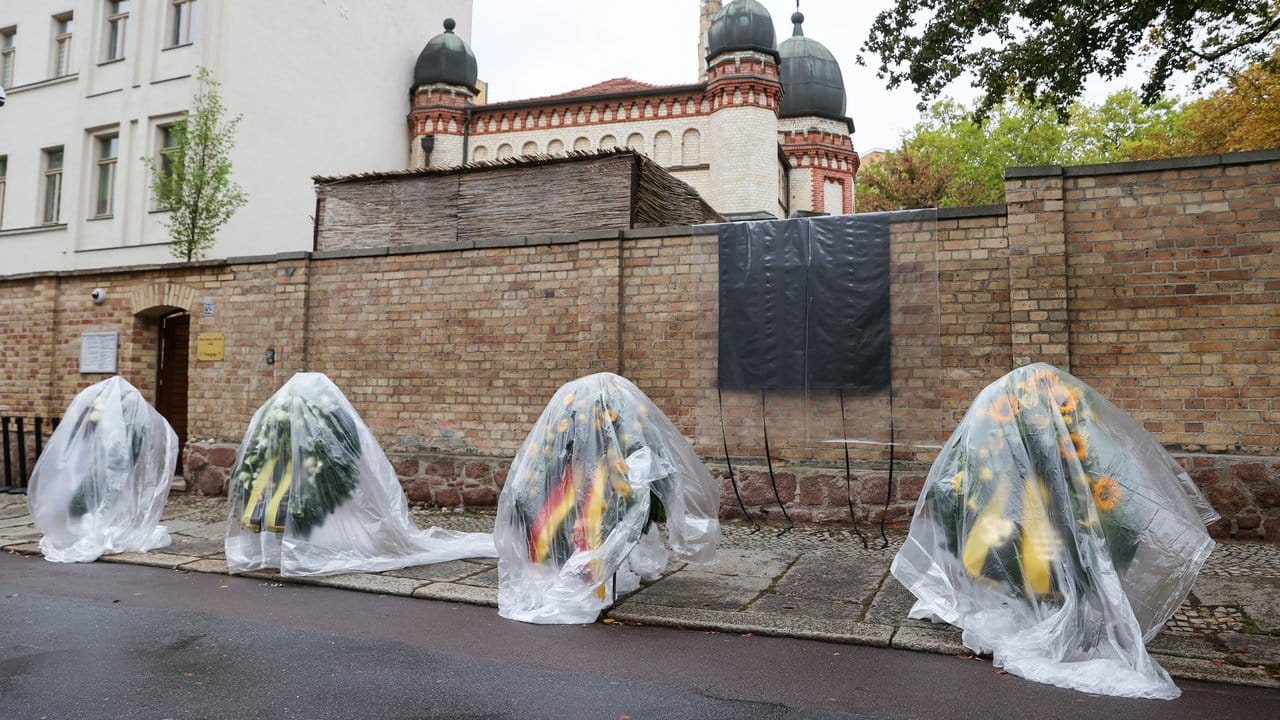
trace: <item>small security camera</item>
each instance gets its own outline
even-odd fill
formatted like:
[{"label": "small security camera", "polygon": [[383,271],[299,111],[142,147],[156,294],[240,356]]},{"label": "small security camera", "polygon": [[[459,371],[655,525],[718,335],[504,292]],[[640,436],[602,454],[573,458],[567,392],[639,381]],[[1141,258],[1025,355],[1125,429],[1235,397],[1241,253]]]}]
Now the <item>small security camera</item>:
[{"label": "small security camera", "polygon": [[100,305],[104,302],[107,296],[107,292],[102,288],[94,288],[91,293],[91,298],[94,304]]}]

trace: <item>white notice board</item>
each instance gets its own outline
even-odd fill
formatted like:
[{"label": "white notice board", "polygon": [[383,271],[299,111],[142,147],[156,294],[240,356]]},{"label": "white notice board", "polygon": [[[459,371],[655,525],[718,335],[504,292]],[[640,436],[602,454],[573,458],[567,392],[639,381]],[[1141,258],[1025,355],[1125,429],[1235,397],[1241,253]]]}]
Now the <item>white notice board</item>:
[{"label": "white notice board", "polygon": [[115,374],[117,370],[117,354],[118,332],[94,332],[92,333],[82,333],[80,353],[80,374]]}]

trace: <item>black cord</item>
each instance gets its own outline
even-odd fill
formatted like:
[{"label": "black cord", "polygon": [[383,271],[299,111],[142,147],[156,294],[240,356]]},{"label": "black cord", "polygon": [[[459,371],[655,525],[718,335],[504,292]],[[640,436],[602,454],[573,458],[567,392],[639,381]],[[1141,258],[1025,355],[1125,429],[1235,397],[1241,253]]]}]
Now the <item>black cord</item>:
[{"label": "black cord", "polygon": [[842,434],[846,474],[846,497],[854,531],[862,542],[864,549],[869,549],[868,539],[857,526],[858,520],[856,516],[852,501],[851,474],[851,467],[848,447],[843,388],[839,388],[839,396],[842,425]]},{"label": "black cord", "polygon": [[[742,511],[745,519],[755,525],[741,497],[735,475],[731,463],[724,420],[722,390],[717,386],[717,392],[719,407],[720,420],[722,431],[722,439],[724,448],[726,464],[734,493],[740,508]],[[755,526],[751,533],[759,532],[759,526]]]},{"label": "black cord", "polygon": [[893,490],[894,460],[895,441],[893,399],[893,384],[891,378],[888,391],[890,432],[889,439],[889,467],[888,472],[885,503],[880,522],[881,549],[886,549],[889,545],[885,527],[887,512],[891,501]]},{"label": "black cord", "polygon": [[767,424],[765,400],[765,390],[761,389],[762,413],[762,424],[765,454],[771,485],[780,508],[789,525],[777,535],[780,536],[794,528],[794,522],[790,517],[780,496],[771,459],[770,447],[767,430]]}]

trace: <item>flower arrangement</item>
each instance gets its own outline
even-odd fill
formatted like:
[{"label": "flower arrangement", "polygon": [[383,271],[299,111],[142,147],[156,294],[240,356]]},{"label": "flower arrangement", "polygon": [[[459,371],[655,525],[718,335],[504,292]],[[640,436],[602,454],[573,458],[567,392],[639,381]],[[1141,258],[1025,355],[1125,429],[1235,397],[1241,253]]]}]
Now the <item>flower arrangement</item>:
[{"label": "flower arrangement", "polygon": [[[665,519],[665,510],[659,495],[669,490],[669,477],[659,477],[643,491],[643,497],[631,486],[626,458],[642,447],[662,447],[644,403],[625,402],[619,385],[610,379],[596,384],[583,383],[559,392],[525,446],[515,482],[514,501],[516,523],[527,535],[529,560],[561,567],[576,550],[597,551],[630,507],[642,499],[648,502],[645,530]],[[598,559],[591,564],[592,580],[604,581],[603,568]],[[598,591],[603,598],[603,584]]]},{"label": "flower arrangement", "polygon": [[147,405],[136,389],[126,383],[119,391],[120,418],[106,417],[109,393],[117,391],[114,385],[100,384],[93,388],[93,400],[79,407],[70,435],[90,444],[98,443],[103,451],[95,454],[89,464],[87,476],[79,483],[71,498],[68,509],[69,515],[73,520],[102,509],[108,509],[113,505],[142,456],[149,417],[139,411]]},{"label": "flower arrangement", "polygon": [[[1045,364],[1018,369],[985,390],[975,402],[962,427],[943,450],[932,471],[926,499],[932,517],[939,518],[947,548],[959,558],[970,577],[1003,587],[1014,597],[1045,599],[1061,592],[1065,576],[1057,569],[1068,566],[1072,580],[1088,581],[1091,549],[1104,546],[1114,567],[1122,571],[1135,555],[1145,520],[1155,510],[1142,486],[1144,478],[1126,471],[1133,448],[1128,435],[1099,421],[1100,396],[1075,378]],[[1073,542],[1078,533],[1096,536],[1100,545]]]},{"label": "flower arrangement", "polygon": [[232,501],[239,509],[239,523],[253,532],[283,533],[288,525],[301,537],[305,537],[353,493],[359,478],[358,470],[361,448],[357,425],[330,383],[311,382],[285,385],[259,410],[232,473]]}]

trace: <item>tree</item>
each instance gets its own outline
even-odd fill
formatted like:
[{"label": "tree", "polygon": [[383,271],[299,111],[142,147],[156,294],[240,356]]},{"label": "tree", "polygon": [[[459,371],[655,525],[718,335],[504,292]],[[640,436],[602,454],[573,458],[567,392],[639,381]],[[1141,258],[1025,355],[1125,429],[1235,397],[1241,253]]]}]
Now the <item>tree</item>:
[{"label": "tree", "polygon": [[1135,159],[1245,151],[1280,147],[1280,51],[1270,61],[1257,64],[1230,79],[1228,85],[1201,99],[1190,102],[1173,115],[1168,123],[1145,134],[1133,144],[1129,155]]},{"label": "tree", "polygon": [[1060,123],[1054,108],[1025,103],[1006,103],[992,110],[984,124],[974,121],[972,108],[951,100],[936,102],[905,137],[900,150],[888,153],[881,163],[871,164],[859,171],[857,195],[860,212],[915,207],[946,207],[1000,203],[1004,201],[1004,172],[1010,166],[1115,162],[1127,159],[1142,136],[1174,126],[1175,104],[1165,99],[1151,107],[1143,106],[1135,92],[1126,90],[1113,94],[1099,105],[1073,104],[1068,125]]},{"label": "tree", "polygon": [[921,108],[940,96],[945,87],[968,71],[974,75],[973,85],[984,93],[975,110],[979,120],[1011,98],[1050,106],[1064,120],[1091,76],[1112,79],[1124,74],[1136,58],[1154,58],[1140,96],[1144,104],[1158,103],[1176,72],[1192,72],[1197,89],[1269,57],[1280,34],[1280,0],[1152,0],[1120,2],[1113,0],[895,0],[894,7],[877,15],[862,51],[877,54],[881,60],[878,75],[892,88],[908,81],[922,99]]},{"label": "tree", "polygon": [[213,244],[215,234],[248,199],[231,177],[232,165],[230,155],[240,117],[225,119],[226,110],[217,90],[219,86],[206,68],[200,68],[198,75],[199,85],[188,116],[169,128],[171,145],[163,150],[159,159],[148,157],[142,158],[150,174],[152,192],[159,206],[170,211],[164,224],[171,238],[170,249],[175,256],[189,261],[201,259]]}]

